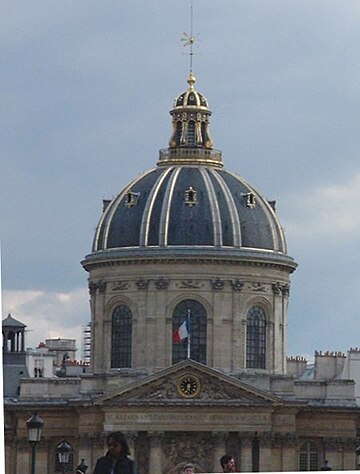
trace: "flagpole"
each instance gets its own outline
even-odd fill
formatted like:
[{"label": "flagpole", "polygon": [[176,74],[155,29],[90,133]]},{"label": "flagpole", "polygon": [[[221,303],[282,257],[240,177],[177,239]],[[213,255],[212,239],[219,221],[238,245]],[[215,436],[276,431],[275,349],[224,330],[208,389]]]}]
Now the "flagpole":
[{"label": "flagpole", "polygon": [[190,359],[191,351],[191,314],[190,309],[188,309],[187,316],[188,332],[188,336],[187,341],[188,339],[187,350],[187,359]]}]

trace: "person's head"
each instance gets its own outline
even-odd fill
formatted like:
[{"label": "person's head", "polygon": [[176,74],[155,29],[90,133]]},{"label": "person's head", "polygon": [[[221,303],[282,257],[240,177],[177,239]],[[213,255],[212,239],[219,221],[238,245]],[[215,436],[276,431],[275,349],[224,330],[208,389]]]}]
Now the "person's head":
[{"label": "person's head", "polygon": [[189,463],[185,465],[183,471],[184,474],[193,474],[195,473],[194,469],[194,465],[190,463]]},{"label": "person's head", "polygon": [[224,473],[230,473],[235,472],[235,462],[234,457],[228,454],[224,454],[220,459],[220,463]]},{"label": "person's head", "polygon": [[129,455],[130,453],[129,448],[124,435],[122,432],[119,431],[108,434],[107,439],[107,444],[109,451],[108,451],[110,455],[116,458],[120,457],[122,455]]}]

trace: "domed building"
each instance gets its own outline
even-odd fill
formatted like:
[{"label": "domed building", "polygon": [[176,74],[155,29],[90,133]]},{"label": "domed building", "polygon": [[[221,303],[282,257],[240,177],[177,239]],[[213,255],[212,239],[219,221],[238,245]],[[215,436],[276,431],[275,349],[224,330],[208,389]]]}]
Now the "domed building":
[{"label": "domed building", "polygon": [[194,463],[197,472],[220,472],[219,458],[226,452],[234,456],[239,472],[318,470],[326,458],[336,470],[356,468],[356,438],[360,420],[354,393],[354,381],[335,378],[329,368],[345,365],[341,354],[318,354],[316,364],[317,378],[308,377],[304,358],[286,358],[287,314],[291,274],[297,265],[287,253],[284,233],[276,214],[274,201],[269,202],[241,177],[224,168],[221,151],[214,149],[209,127],[211,113],[206,97],[195,89],[195,76],[190,72],[187,89],[176,98],[171,112],[172,130],[168,148],[161,150],[155,167],[132,180],[112,201],[104,201],[103,213],[96,229],[91,252],[81,263],[89,275],[91,318],[91,371],[76,377],[22,379],[19,396],[5,399],[6,473],[15,474],[28,470],[30,455],[26,439],[26,421],[35,410],[45,422],[37,453],[39,472],[55,472],[60,469],[57,459],[57,447],[64,439],[72,449],[68,471],[73,472],[76,463],[84,458],[92,472],[97,458],[106,451],[106,434],[119,429],[125,433],[140,474],[179,474],[188,462]]},{"label": "domed building", "polygon": [[287,254],[284,234],[274,209],[274,202],[269,202],[241,177],[224,169],[221,151],[213,149],[209,131],[210,111],[205,97],[195,89],[195,76],[190,74],[188,80],[189,88],[175,99],[171,112],[173,129],[168,148],[160,151],[157,166],[134,179],[110,202],[104,202],[104,210],[95,234],[92,253],[82,262],[89,275],[93,328],[93,373],[110,373],[117,369],[146,370],[151,372],[168,366],[186,358],[188,353],[183,345],[173,344],[171,335],[189,315],[191,330],[191,359],[231,374],[253,369],[280,374],[285,373],[285,356],[289,275],[297,266]]}]

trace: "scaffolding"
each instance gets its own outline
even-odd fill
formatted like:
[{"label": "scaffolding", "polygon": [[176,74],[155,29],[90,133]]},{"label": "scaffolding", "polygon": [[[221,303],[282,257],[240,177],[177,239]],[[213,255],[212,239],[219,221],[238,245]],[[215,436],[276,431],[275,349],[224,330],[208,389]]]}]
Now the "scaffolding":
[{"label": "scaffolding", "polygon": [[87,323],[89,324],[83,326],[82,329],[82,361],[90,363],[91,359],[91,323]]}]

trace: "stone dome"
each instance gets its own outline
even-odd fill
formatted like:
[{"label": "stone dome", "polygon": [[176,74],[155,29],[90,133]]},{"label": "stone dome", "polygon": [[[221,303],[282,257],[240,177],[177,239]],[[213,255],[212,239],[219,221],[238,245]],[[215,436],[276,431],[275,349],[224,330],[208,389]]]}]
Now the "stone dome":
[{"label": "stone dome", "polygon": [[204,247],[216,249],[231,249],[238,250],[242,248],[265,250],[286,253],[286,246],[283,231],[272,207],[265,199],[240,177],[223,169],[212,166],[176,165],[164,167],[160,166],[145,173],[126,186],[107,206],[96,231],[93,252],[112,249],[144,249],[149,248],[166,249],[181,247]]},{"label": "stone dome", "polygon": [[188,79],[189,89],[177,97],[171,112],[173,129],[168,148],[160,151],[157,167],[142,174],[131,182],[111,201],[104,201],[104,211],[96,230],[91,254],[86,257],[88,263],[97,259],[140,257],[159,255],[189,256],[209,254],[234,258],[257,258],[282,261],[293,266],[294,262],[286,254],[286,245],[283,231],[275,212],[275,202],[269,202],[241,177],[224,169],[221,151],[213,149],[209,131],[210,112],[206,98],[195,89],[195,77],[191,72]]},{"label": "stone dome", "polygon": [[[172,133],[168,148],[160,150],[157,166],[135,178],[110,201],[104,201],[103,214],[96,229],[92,251],[81,263],[88,273],[92,315],[93,357],[92,366],[95,374],[113,374],[113,370],[156,371],[187,357],[229,373],[253,369],[283,374],[286,369],[285,333],[287,325],[287,307],[290,285],[290,274],[297,268],[294,260],[287,255],[284,234],[275,212],[275,202],[269,202],[242,178],[224,168],[221,151],[213,148],[209,130],[211,111],[200,103],[202,95],[194,89],[195,77],[190,73],[188,90],[177,98],[170,114],[172,118]],[[190,353],[172,342],[172,335],[190,311],[192,315],[193,332]],[[248,319],[255,325],[248,330]]]}]

